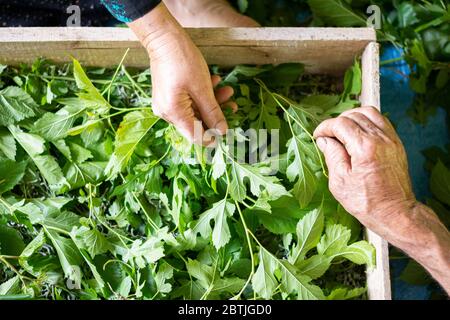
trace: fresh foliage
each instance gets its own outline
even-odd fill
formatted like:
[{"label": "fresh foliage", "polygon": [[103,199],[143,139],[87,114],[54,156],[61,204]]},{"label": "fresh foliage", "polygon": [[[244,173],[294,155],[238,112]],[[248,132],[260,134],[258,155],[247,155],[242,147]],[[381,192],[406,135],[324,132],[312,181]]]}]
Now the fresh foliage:
[{"label": "fresh foliage", "polygon": [[[270,141],[267,150],[270,157],[251,164],[239,161],[231,151],[236,143],[247,157],[252,151],[243,133],[233,135],[233,145],[220,140],[210,162],[201,156],[211,150],[191,145],[170,125],[154,116],[151,109],[151,83],[148,71],[128,70],[121,65],[115,70],[95,69],[84,70],[75,59],[72,65],[58,67],[39,59],[33,66],[3,67],[0,79],[0,229],[0,296],[4,298],[93,299],[260,299],[346,299],[360,297],[365,291],[365,281],[339,281],[360,274],[359,264],[374,267],[375,253],[373,246],[360,239],[362,230],[352,217],[341,208],[328,191],[326,170],[311,133],[322,120],[358,105],[356,99],[361,87],[359,63],[348,71],[341,95],[322,78],[304,75],[300,65],[250,67],[241,65],[230,71],[214,70],[222,75],[225,83],[234,87],[239,112],[226,111],[231,128],[278,129],[280,138],[280,154],[271,155],[275,141]],[[272,163],[278,163],[279,171],[271,172]]]}]

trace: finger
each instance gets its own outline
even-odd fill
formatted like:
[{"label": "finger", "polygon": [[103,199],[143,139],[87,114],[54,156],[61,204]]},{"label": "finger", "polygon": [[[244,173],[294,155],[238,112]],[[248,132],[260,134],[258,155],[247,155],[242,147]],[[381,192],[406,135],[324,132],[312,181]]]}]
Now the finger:
[{"label": "finger", "polygon": [[228,127],[226,120],[222,111],[214,95],[212,90],[206,92],[202,92],[193,97],[196,105],[201,116],[201,118],[209,129],[216,129],[221,134],[225,134]]},{"label": "finger", "polygon": [[356,112],[352,112],[354,113],[349,113],[344,116],[345,117],[350,119],[357,123],[366,133],[371,135],[374,136],[379,136],[384,135],[382,129],[381,129],[377,126],[367,117],[362,113]]},{"label": "finger", "polygon": [[351,119],[344,117],[339,117],[334,119],[330,119],[323,122],[317,127],[314,133],[315,138],[323,137],[334,138],[344,145],[350,155],[351,156],[355,154],[361,145],[363,137],[366,135],[359,125]]},{"label": "finger", "polygon": [[373,107],[361,107],[344,112],[342,115],[346,116],[349,114],[363,114],[383,132],[385,137],[394,141],[400,142],[400,138],[398,136],[394,127],[390,121],[386,117],[381,114],[379,110]]},{"label": "finger", "polygon": [[233,113],[236,113],[238,110],[238,106],[236,102],[232,101],[229,101],[221,105],[222,110],[227,109],[231,109]]},{"label": "finger", "polygon": [[364,114],[369,120],[382,130],[385,131],[386,129],[395,131],[394,128],[388,119],[381,114],[379,110],[374,107],[367,106],[348,110],[341,114],[345,116],[349,114],[358,113]]},{"label": "finger", "polygon": [[324,154],[327,165],[329,171],[330,179],[337,175],[343,176],[351,170],[351,160],[350,156],[343,145],[335,139],[331,138],[324,138],[322,137],[317,139],[317,145]]},{"label": "finger", "polygon": [[221,82],[221,77],[217,75],[212,75],[211,78],[212,84],[214,88]]},{"label": "finger", "polygon": [[192,109],[188,109],[185,114],[181,115],[172,113],[165,115],[165,119],[169,122],[174,125],[181,135],[182,135],[191,142],[197,144],[202,145],[207,145],[212,141],[205,141],[205,132],[201,121],[194,115],[194,111]]},{"label": "finger", "polygon": [[223,104],[229,101],[234,94],[234,91],[232,87],[227,86],[225,87],[219,88],[215,90],[215,95],[216,99],[219,104]]}]

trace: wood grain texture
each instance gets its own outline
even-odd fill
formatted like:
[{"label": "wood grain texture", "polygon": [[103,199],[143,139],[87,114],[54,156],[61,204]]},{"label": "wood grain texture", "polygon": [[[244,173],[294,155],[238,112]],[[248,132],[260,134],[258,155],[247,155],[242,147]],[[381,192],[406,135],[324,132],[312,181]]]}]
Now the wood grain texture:
[{"label": "wood grain texture", "polygon": [[[376,269],[367,271],[368,295],[370,300],[391,300],[391,288],[389,266],[389,260],[388,243],[378,235],[370,230],[366,228],[366,239],[375,247],[377,252],[376,261]],[[381,110],[380,97],[379,54],[379,45],[375,42],[370,42],[367,46],[363,53],[361,60],[362,68],[362,90],[360,99],[362,106],[372,106]]]},{"label": "wood grain texture", "polygon": [[[317,73],[340,74],[351,65],[355,56],[361,54],[368,43],[376,39],[375,33],[372,29],[358,28],[235,28],[231,29],[220,28],[186,29],[205,57],[208,63],[229,66],[240,64],[276,64],[288,62],[303,62],[308,72]],[[149,63],[147,54],[131,31],[125,28],[0,28],[0,63],[7,64],[29,63],[38,57],[50,57],[55,63],[68,62],[72,56],[78,59],[84,66],[110,66],[118,64],[126,49],[130,48],[125,64],[131,67],[147,67]]]},{"label": "wood grain texture", "polygon": [[[379,66],[378,47],[374,30],[362,28],[236,28],[232,29],[186,29],[205,57],[208,63],[230,66],[240,64],[274,64],[290,62],[300,62],[306,64],[306,72],[340,75],[353,63],[355,58],[362,55],[363,87],[360,99],[363,105],[380,106]],[[37,57],[46,57],[57,63],[69,62],[72,55],[86,66],[101,66],[110,67],[118,64],[126,50],[131,49],[124,64],[130,67],[146,68],[149,63],[147,54],[130,30],[121,28],[0,28],[0,63],[7,64],[32,63]],[[366,233],[368,241],[377,248],[377,267],[373,270],[367,270],[369,299],[391,299],[389,271],[388,247],[386,242],[368,229]]]}]

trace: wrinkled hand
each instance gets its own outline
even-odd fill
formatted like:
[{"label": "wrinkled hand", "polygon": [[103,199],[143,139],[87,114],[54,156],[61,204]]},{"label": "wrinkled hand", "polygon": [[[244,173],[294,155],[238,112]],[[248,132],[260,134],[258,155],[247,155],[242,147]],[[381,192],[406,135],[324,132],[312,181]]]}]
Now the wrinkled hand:
[{"label": "wrinkled hand", "polygon": [[330,190],[343,207],[367,227],[381,235],[389,238],[398,223],[404,218],[399,215],[410,211],[416,202],[410,181],[406,154],[402,144],[391,123],[374,108],[370,107],[364,107],[345,112],[337,118],[324,121],[314,132],[314,136],[317,140],[318,147],[323,151],[329,171],[329,184]]},{"label": "wrinkled hand", "polygon": [[233,94],[232,88],[228,87],[221,88],[214,92],[213,87],[220,83],[220,78],[211,76],[207,65],[199,50],[181,27],[170,14],[162,3],[158,7],[145,16],[131,23],[130,26],[139,37],[149,53],[153,87],[153,110],[156,115],[173,124],[189,140],[196,143],[203,143],[204,131],[202,126],[196,132],[195,127],[195,121],[202,121],[204,128],[215,129],[221,134],[225,134],[228,127],[220,105],[226,102]]},{"label": "wrinkled hand", "polygon": [[183,27],[256,27],[260,26],[256,21],[246,16],[239,13],[232,7],[228,1],[224,0],[164,0],[164,2],[174,16]]}]

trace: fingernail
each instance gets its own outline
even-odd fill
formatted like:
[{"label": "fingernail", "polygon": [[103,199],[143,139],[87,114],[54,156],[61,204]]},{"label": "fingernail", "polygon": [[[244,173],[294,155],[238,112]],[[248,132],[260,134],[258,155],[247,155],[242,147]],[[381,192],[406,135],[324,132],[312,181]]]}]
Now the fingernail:
[{"label": "fingernail", "polygon": [[222,135],[226,134],[226,130],[227,132],[228,127],[227,123],[224,121],[219,122],[216,126],[216,128]]},{"label": "fingernail", "polygon": [[325,150],[327,143],[326,139],[321,137],[317,139],[316,142],[317,145],[320,150],[323,151]]}]

